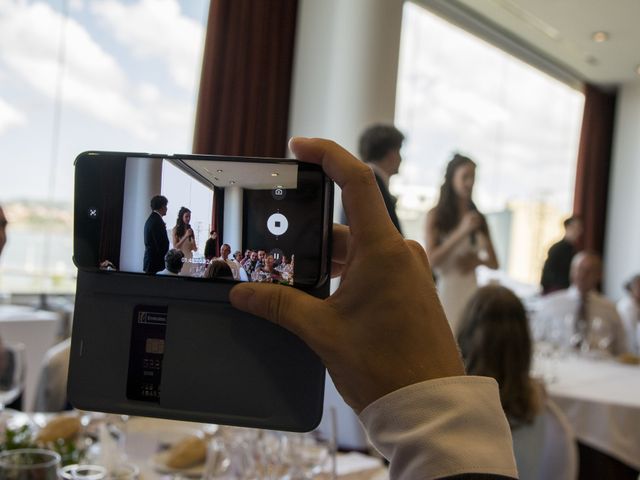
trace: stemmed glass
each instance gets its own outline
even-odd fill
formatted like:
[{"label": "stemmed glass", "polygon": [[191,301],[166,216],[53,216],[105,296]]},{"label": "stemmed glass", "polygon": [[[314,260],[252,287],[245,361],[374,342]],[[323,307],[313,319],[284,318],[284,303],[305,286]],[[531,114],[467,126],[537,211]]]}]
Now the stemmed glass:
[{"label": "stemmed glass", "polygon": [[3,342],[0,339],[0,415],[4,415],[4,407],[18,398],[24,387],[25,373],[25,347],[23,343]]}]

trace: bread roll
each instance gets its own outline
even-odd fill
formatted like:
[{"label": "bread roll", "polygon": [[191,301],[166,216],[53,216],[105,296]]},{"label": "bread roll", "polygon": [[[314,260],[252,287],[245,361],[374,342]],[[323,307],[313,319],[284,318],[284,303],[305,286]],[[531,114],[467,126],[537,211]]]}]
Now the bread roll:
[{"label": "bread roll", "polygon": [[196,436],[189,436],[172,446],[166,453],[166,464],[169,468],[176,469],[181,469],[188,468],[205,462],[207,449],[206,441]]},{"label": "bread roll", "polygon": [[74,437],[81,431],[81,422],[76,416],[60,416],[54,418],[46,424],[46,426],[39,431],[36,438],[36,442],[45,444],[54,441],[58,439],[62,439],[66,440]]}]

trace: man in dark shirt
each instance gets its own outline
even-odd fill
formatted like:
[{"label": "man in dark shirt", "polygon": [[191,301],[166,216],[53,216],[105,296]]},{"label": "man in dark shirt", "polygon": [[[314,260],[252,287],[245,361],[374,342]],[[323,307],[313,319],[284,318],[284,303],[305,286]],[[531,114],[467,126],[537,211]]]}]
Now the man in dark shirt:
[{"label": "man in dark shirt", "polygon": [[204,256],[207,261],[209,261],[218,256],[217,253],[217,234],[215,230],[210,231],[210,236],[205,243]]},{"label": "man in dark shirt", "polygon": [[562,240],[556,243],[549,249],[547,258],[544,264],[542,272],[541,284],[543,289],[543,295],[559,290],[567,289],[570,285],[570,280],[569,276],[570,268],[573,257],[577,252],[577,246],[583,232],[583,224],[580,218],[573,216],[564,221],[565,234]]},{"label": "man in dark shirt", "polygon": [[155,274],[165,268],[165,262],[164,258],[169,249],[169,240],[167,235],[166,226],[162,218],[166,215],[168,202],[167,198],[161,195],[156,195],[151,199],[150,204],[152,211],[144,226],[144,233],[145,251],[143,263],[143,269],[145,273]]},{"label": "man in dark shirt", "polygon": [[[402,234],[400,223],[396,213],[396,197],[389,192],[389,181],[392,176],[398,173],[402,159],[400,152],[404,139],[404,135],[392,125],[376,124],[366,129],[361,135],[359,141],[359,157],[372,168],[386,208],[393,223],[398,230]],[[342,223],[347,224],[346,218],[343,213]]]}]

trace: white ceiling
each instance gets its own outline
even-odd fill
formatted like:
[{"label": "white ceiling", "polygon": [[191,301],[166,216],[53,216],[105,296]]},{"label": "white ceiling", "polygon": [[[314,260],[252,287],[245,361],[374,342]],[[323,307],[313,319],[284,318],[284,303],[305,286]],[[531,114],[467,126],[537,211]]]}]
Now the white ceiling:
[{"label": "white ceiling", "polygon": [[[476,16],[500,27],[510,35],[529,45],[584,80],[601,85],[609,85],[640,81],[640,77],[635,71],[640,62],[640,0],[456,0],[460,4],[473,12]],[[591,38],[595,31],[607,31],[611,39],[603,43],[596,43]]]},{"label": "white ceiling", "polygon": [[[233,186],[257,190],[281,188],[288,189],[297,189],[298,166],[294,164],[251,162],[240,162],[197,160],[180,160],[207,179],[212,184],[222,188]],[[278,176],[272,176],[275,172]]]}]

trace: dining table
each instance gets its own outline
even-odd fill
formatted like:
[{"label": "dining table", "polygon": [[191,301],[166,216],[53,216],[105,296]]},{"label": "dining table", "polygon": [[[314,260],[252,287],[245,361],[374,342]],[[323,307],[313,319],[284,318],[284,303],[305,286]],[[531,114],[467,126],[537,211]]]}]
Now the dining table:
[{"label": "dining table", "polygon": [[[560,355],[542,356],[537,355],[534,362],[534,371],[542,372],[546,378],[546,389],[551,398],[560,408],[567,418],[572,428],[576,439],[581,447],[580,451],[581,457],[590,452],[601,453],[621,464],[622,468],[626,468],[629,478],[637,478],[640,471],[640,365],[623,363],[617,359],[609,356],[593,354],[583,355],[566,353]],[[594,477],[591,466],[582,457],[580,478]]]}]

